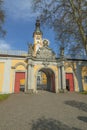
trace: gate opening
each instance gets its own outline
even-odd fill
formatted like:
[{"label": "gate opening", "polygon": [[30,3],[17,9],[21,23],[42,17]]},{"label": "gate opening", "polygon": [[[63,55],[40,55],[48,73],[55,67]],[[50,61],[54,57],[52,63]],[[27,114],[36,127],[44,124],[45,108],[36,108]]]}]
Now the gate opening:
[{"label": "gate opening", "polygon": [[55,92],[55,76],[54,72],[50,69],[46,68],[43,68],[39,70],[37,76],[37,90],[44,90],[48,91]]}]

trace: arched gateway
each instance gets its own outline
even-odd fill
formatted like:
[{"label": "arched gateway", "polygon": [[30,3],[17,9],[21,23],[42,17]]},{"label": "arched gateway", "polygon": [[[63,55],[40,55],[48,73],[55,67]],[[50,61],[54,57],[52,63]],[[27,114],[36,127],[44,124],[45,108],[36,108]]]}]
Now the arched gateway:
[{"label": "arched gateway", "polygon": [[37,76],[38,72],[42,72],[45,73],[45,74],[47,78],[46,90],[51,91],[56,93],[62,88],[64,90],[66,89],[65,80],[64,65],[64,61],[62,58],[61,61],[60,60],[58,65],[58,61],[55,54],[52,50],[52,49],[49,48],[49,41],[46,39],[43,40],[42,37],[42,33],[40,29],[40,24],[39,20],[37,20],[36,25],[35,32],[33,33],[34,41],[34,45],[31,45],[30,43],[29,47],[28,56],[26,61],[28,65],[27,68],[27,81],[26,92],[37,92],[38,89],[37,84],[38,86]]},{"label": "arched gateway", "polygon": [[36,57],[33,57],[33,55],[32,57],[33,51],[29,51],[32,52],[32,54],[29,53],[29,57],[27,59],[28,64],[29,62],[28,67],[28,77],[27,79],[28,83],[27,87],[28,86],[27,90],[30,91],[28,90],[35,92],[37,91],[37,76],[38,72],[42,72],[45,73],[45,74],[47,78],[47,87],[46,89],[50,91],[57,92],[58,90],[58,68],[56,60],[55,55],[52,50],[48,48],[48,46],[43,44],[43,47],[39,49],[41,50],[36,54]]},{"label": "arched gateway", "polygon": [[[37,76],[37,84],[36,82],[37,86],[37,90],[45,90],[55,92],[55,74],[52,69],[47,68],[43,68],[38,71],[38,73],[39,71],[41,75],[42,73],[41,78],[44,78],[45,81],[46,80],[45,82],[41,82],[40,80],[40,76]],[[45,76],[46,77],[43,77],[43,73]],[[38,80],[38,78],[39,78],[39,79]],[[42,79],[42,80],[43,80],[43,79]]]}]

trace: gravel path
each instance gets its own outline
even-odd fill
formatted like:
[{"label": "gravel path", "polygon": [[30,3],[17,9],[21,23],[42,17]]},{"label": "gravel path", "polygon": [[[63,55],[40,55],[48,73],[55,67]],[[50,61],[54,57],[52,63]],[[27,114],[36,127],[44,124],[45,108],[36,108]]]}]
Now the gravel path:
[{"label": "gravel path", "polygon": [[6,100],[2,102],[0,102],[0,130],[87,130],[87,95],[83,95],[76,93],[61,93],[57,94],[44,91],[38,92],[40,93],[30,95],[22,93],[18,94],[13,94]]}]

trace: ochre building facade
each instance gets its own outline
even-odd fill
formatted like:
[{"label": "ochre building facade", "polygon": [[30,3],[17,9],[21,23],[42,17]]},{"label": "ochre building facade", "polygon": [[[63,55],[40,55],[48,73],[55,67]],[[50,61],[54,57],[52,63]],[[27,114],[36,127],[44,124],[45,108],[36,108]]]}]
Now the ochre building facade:
[{"label": "ochre building facade", "polygon": [[84,91],[82,90],[87,91],[87,61],[86,59],[78,58],[80,59],[76,58],[65,57],[63,54],[63,52],[61,53],[59,58],[57,58],[55,54],[49,46],[49,42],[47,39],[43,39],[43,35],[40,29],[40,24],[39,20],[37,20],[35,26],[35,30],[33,34],[34,42],[33,44],[29,44],[28,53],[17,51],[7,51],[9,52],[4,51],[0,51],[0,94],[7,93],[18,93],[21,91],[25,92],[26,93],[37,93],[38,89],[38,82],[40,72],[42,75],[42,79],[43,89],[45,84],[45,89],[52,92],[58,93],[63,91],[64,92],[71,91],[69,92],[77,91],[75,92]]}]

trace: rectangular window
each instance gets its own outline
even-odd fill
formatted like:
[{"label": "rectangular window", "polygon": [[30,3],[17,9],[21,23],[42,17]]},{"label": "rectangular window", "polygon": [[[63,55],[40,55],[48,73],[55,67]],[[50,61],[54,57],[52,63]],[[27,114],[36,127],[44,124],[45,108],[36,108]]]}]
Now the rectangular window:
[{"label": "rectangular window", "polygon": [[84,83],[87,83],[87,76],[84,76]]}]

